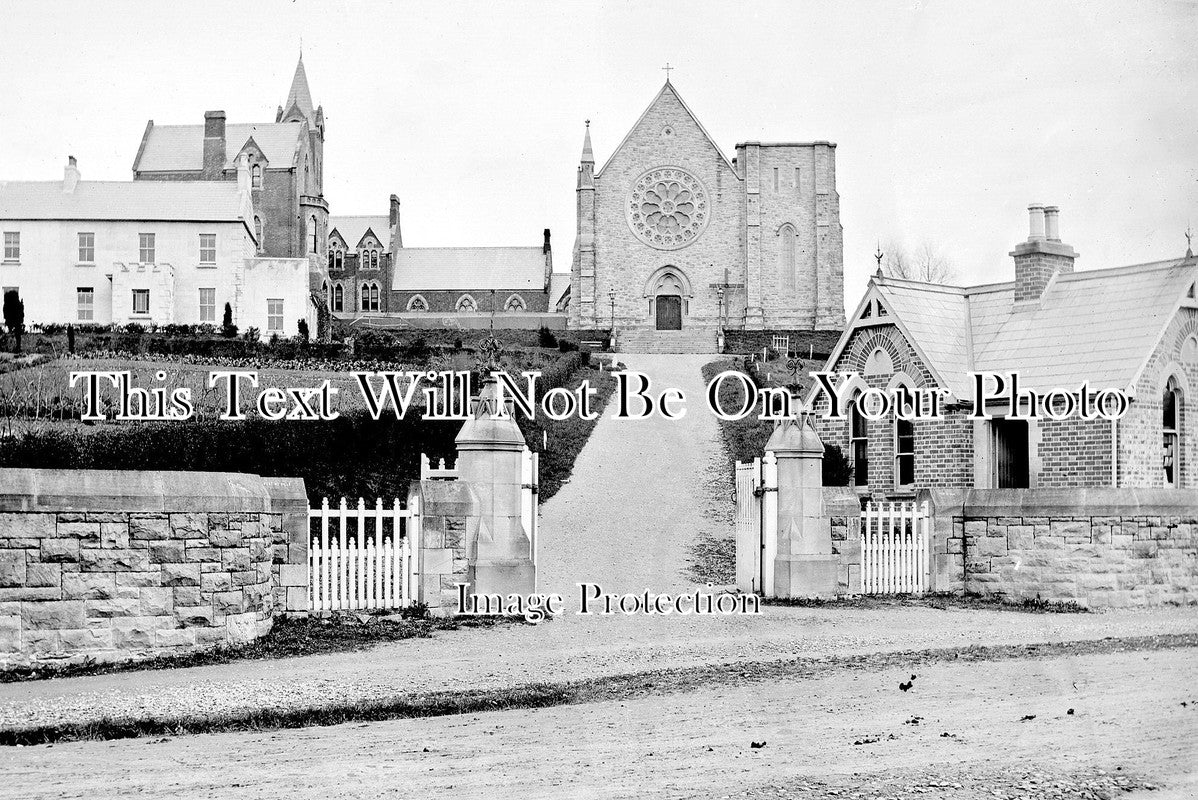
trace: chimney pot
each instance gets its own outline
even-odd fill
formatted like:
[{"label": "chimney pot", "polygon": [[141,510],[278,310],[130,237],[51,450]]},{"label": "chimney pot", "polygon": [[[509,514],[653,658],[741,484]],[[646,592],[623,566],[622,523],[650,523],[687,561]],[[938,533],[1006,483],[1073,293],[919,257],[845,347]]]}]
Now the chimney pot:
[{"label": "chimney pot", "polygon": [[1040,204],[1031,204],[1028,206],[1029,216],[1029,232],[1028,241],[1043,241],[1045,238],[1045,218],[1044,207]]},{"label": "chimney pot", "polygon": [[1044,206],[1045,236],[1048,241],[1060,241],[1059,224],[1059,208],[1056,206]]},{"label": "chimney pot", "polygon": [[545,228],[543,232],[543,253],[549,253],[551,249],[551,243],[550,245],[551,236],[551,232],[549,228]]}]

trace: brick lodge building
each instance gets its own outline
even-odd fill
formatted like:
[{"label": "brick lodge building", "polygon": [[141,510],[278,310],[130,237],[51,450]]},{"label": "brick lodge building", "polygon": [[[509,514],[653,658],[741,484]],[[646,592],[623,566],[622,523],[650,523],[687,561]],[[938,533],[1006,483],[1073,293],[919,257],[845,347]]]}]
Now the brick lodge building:
[{"label": "brick lodge building", "polygon": [[[1183,259],[1075,272],[1076,251],[1060,241],[1057,208],[1032,205],[1029,238],[1013,249],[1014,281],[967,287],[947,286],[874,276],[824,369],[860,374],[859,382],[847,395],[856,397],[867,387],[934,387],[949,390],[950,404],[942,420],[866,419],[852,400],[846,420],[821,419],[827,403],[816,402],[814,422],[825,443],[839,446],[853,465],[853,480],[861,492],[893,497],[935,487],[1012,488],[1114,487],[1198,488],[1198,261],[1188,249]],[[1019,373],[1019,389],[1037,391],[1120,388],[1133,396],[1128,412],[1118,420],[1068,418],[1063,420],[972,419],[973,387],[969,372]]]},{"label": "brick lodge building", "polygon": [[676,352],[715,352],[717,330],[799,332],[801,340],[814,331],[839,332],[844,326],[842,233],[835,177],[835,145],[828,142],[740,143],[732,160],[727,158],[668,79],[651,103],[598,170],[588,121],[577,177],[577,235],[572,262],[568,311],[571,328],[617,328],[624,349],[657,349]]}]

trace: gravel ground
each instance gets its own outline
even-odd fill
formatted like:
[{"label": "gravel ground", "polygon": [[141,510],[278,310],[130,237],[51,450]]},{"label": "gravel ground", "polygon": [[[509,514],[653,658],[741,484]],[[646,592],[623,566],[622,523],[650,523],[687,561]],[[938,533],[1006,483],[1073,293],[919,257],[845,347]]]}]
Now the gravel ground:
[{"label": "gravel ground", "polygon": [[647,697],[632,702],[606,701],[534,710],[518,710],[257,733],[231,733],[17,748],[6,751],[0,798],[228,798],[371,798],[386,796],[565,798],[810,798],[985,800],[1021,798],[1109,799],[1137,789],[1145,800],[1192,798],[1198,786],[1198,659],[1193,648],[1033,659],[922,664],[909,692],[897,688],[912,672],[906,663],[867,669],[829,669],[826,674]]},{"label": "gravel ground", "polygon": [[1198,632],[1198,607],[1114,611],[1100,614],[1027,614],[1008,611],[919,607],[843,608],[763,607],[761,615],[744,617],[656,616],[615,617],[577,616],[574,583],[593,580],[612,590],[680,591],[691,585],[692,548],[703,534],[726,536],[727,519],[706,488],[719,434],[713,417],[702,406],[701,356],[627,356],[630,366],[648,372],[657,388],[678,387],[686,392],[690,411],[681,421],[602,419],[579,459],[574,473],[588,478],[569,483],[542,508],[541,591],[567,594],[567,614],[541,625],[458,631],[351,653],[0,685],[0,727],[97,720],[106,717],[151,717],[233,712],[246,708],[291,709],[374,700],[432,691],[497,688],[536,681],[563,681],[697,665],[925,649]]}]

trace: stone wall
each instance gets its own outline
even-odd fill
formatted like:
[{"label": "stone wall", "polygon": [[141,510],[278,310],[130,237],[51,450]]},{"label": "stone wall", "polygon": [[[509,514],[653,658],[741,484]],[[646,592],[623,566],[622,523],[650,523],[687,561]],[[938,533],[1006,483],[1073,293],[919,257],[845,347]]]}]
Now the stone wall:
[{"label": "stone wall", "polygon": [[933,518],[934,589],[999,596],[1016,600],[1039,598],[1048,601],[1072,601],[1084,606],[1119,606],[1198,602],[1198,498],[1183,490],[1106,488],[1055,490],[927,490],[920,495],[931,503]]},{"label": "stone wall", "polygon": [[455,475],[454,480],[422,480],[412,491],[418,497],[421,513],[421,531],[419,541],[413,542],[413,557],[416,563],[418,594],[415,600],[426,604],[430,613],[437,616],[451,615],[457,608],[457,583],[467,583],[467,568],[465,538],[467,517],[477,513],[478,499],[471,484],[457,480]]},{"label": "stone wall", "polygon": [[301,527],[298,498],[305,497],[302,481],[236,474],[208,473],[2,469],[0,477],[0,666],[127,660],[250,641],[268,632],[276,610],[306,608],[306,590],[291,597],[298,581],[306,588],[306,498]]}]

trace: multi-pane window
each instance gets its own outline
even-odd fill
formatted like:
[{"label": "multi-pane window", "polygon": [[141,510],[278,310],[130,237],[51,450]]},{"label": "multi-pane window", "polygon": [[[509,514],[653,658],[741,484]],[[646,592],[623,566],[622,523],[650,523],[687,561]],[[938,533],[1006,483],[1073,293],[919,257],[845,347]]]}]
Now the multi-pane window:
[{"label": "multi-pane window", "polygon": [[271,332],[281,332],[283,329],[283,299],[267,299],[267,330]]},{"label": "multi-pane window", "polygon": [[214,323],[216,319],[216,305],[215,288],[199,288],[199,321],[203,323],[207,322]]},{"label": "multi-pane window", "polygon": [[310,252],[314,253],[318,252],[318,234],[316,216],[311,216],[309,221],[310,233]]},{"label": "multi-pane window", "polygon": [[151,233],[141,233],[139,236],[139,263],[151,264],[155,263],[155,234]]},{"label": "multi-pane window", "polygon": [[896,440],[895,455],[896,485],[903,486],[912,486],[915,481],[915,429],[913,421],[901,418],[896,418]]},{"label": "multi-pane window", "polygon": [[18,261],[20,258],[20,232],[4,232],[3,236],[4,240],[4,244],[3,257],[5,261]]},{"label": "multi-pane window", "polygon": [[1180,488],[1180,453],[1181,429],[1180,407],[1181,391],[1175,378],[1170,377],[1165,389],[1162,400],[1163,451],[1162,462],[1166,487]]},{"label": "multi-pane window", "polygon": [[78,263],[85,264],[90,264],[95,263],[95,237],[94,233],[86,232],[80,232],[78,235]]},{"label": "multi-pane window", "polygon": [[344,311],[344,290],[342,284],[336,284],[333,289],[332,296],[332,311]]},{"label": "multi-pane window", "polygon": [[853,483],[857,486],[867,486],[869,481],[868,468],[868,422],[861,412],[858,396],[851,404],[849,409],[850,425],[850,447],[853,469]]},{"label": "multi-pane window", "polygon": [[372,269],[379,269],[379,251],[375,250],[371,250],[371,263],[370,265]]},{"label": "multi-pane window", "polygon": [[361,302],[360,306],[362,311],[378,311],[380,308],[380,291],[377,284],[366,284],[361,287]]},{"label": "multi-pane window", "polygon": [[199,235],[199,260],[201,264],[212,265],[216,264],[216,234],[207,233],[203,233]]},{"label": "multi-pane window", "polygon": [[95,306],[94,299],[94,287],[77,287],[77,318],[81,321],[90,321],[94,320],[94,310]]},{"label": "multi-pane window", "polygon": [[257,242],[257,248],[258,252],[262,252],[264,249],[263,234],[264,230],[262,221],[259,216],[255,216],[254,219],[255,235]]},{"label": "multi-pane window", "polygon": [[134,314],[148,314],[150,305],[150,293],[148,289],[132,289],[133,311]]},{"label": "multi-pane window", "polygon": [[260,164],[254,164],[251,169],[252,189],[262,189],[262,168]]}]

